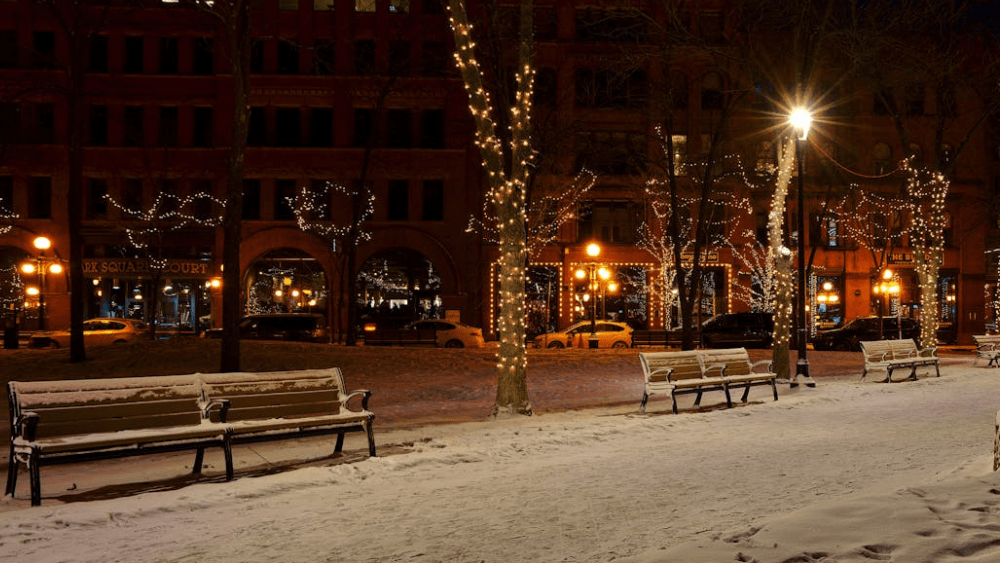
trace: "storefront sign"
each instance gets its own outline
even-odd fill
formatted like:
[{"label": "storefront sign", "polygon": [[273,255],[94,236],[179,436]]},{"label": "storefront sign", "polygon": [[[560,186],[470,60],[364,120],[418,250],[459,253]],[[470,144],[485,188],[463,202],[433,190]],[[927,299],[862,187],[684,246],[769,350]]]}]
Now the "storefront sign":
[{"label": "storefront sign", "polygon": [[208,277],[210,263],[194,260],[168,260],[162,270],[151,268],[148,260],[136,259],[84,259],[83,264],[83,272],[85,276],[95,277],[106,276],[129,277],[150,277],[157,274],[164,275],[200,277]]}]

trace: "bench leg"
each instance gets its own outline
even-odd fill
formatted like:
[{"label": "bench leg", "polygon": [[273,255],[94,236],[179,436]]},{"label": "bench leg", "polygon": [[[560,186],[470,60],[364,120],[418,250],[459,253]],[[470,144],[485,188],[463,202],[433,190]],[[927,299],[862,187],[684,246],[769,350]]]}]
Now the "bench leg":
[{"label": "bench leg", "polygon": [[936,372],[936,376],[939,377],[940,377],[940,373],[939,362],[935,362],[934,364]]},{"label": "bench leg", "polygon": [[234,479],[234,467],[232,451],[232,445],[231,434],[227,434],[223,439],[222,444],[226,467],[226,480],[230,481]]},{"label": "bench leg", "polygon": [[338,434],[336,443],[334,453],[338,453],[342,451],[344,441],[345,437],[345,431],[341,430]]},{"label": "bench leg", "polygon": [[640,412],[645,412],[646,405],[649,397],[648,393],[644,392],[643,395],[640,405]]},{"label": "bench leg", "polygon": [[369,453],[370,457],[376,457],[376,449],[372,425],[372,421],[369,421],[365,426],[365,430],[367,435],[369,448]]},{"label": "bench leg", "polygon": [[41,506],[40,472],[40,460],[37,450],[32,450],[28,462],[28,468],[30,479],[31,506]]},{"label": "bench leg", "polygon": [[918,380],[917,375],[917,365],[913,365],[910,376],[910,380],[914,381]]},{"label": "bench leg", "polygon": [[676,395],[674,391],[671,391],[672,405],[672,409],[674,414],[678,414],[678,409]]},{"label": "bench leg", "polygon": [[771,385],[774,399],[776,401],[778,400],[778,396],[776,384],[776,379],[772,377],[771,381]]},{"label": "bench leg", "polygon": [[[728,383],[723,384],[723,389],[726,397],[727,407],[728,408],[732,408],[732,402]],[[749,387],[747,387],[747,392],[749,389]]]},{"label": "bench leg", "polygon": [[702,398],[703,392],[700,390],[697,391],[696,399],[694,403],[696,406],[700,406],[700,403]]},{"label": "bench leg", "polygon": [[11,444],[10,451],[10,455],[8,459],[8,472],[5,492],[5,496],[13,496],[15,493],[18,469],[18,464],[13,452],[13,444]]},{"label": "bench leg", "polygon": [[744,403],[748,402],[748,398],[750,390],[751,385],[749,383],[744,387],[744,391],[740,400]]},{"label": "bench leg", "polygon": [[863,371],[861,378],[861,380],[862,382],[865,378],[867,374],[867,368],[864,368]]},{"label": "bench leg", "polygon": [[196,452],[196,456],[193,467],[192,472],[194,474],[201,474],[203,465],[204,455],[204,448],[199,447]]}]

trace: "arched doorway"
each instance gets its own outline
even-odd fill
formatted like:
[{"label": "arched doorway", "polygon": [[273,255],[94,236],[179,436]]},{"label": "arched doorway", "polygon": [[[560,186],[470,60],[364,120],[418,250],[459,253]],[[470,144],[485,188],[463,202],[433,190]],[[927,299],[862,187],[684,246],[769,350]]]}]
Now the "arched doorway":
[{"label": "arched doorway", "polygon": [[244,286],[244,314],[304,312],[327,314],[329,287],[323,266],[315,258],[300,250],[292,248],[277,248],[264,253],[253,262],[247,270]]},{"label": "arched doorway", "polygon": [[441,293],[441,277],[431,261],[421,253],[407,248],[391,248],[379,252],[368,259],[359,270],[357,291],[361,325],[373,322],[381,328],[395,328],[417,319],[443,317]]}]

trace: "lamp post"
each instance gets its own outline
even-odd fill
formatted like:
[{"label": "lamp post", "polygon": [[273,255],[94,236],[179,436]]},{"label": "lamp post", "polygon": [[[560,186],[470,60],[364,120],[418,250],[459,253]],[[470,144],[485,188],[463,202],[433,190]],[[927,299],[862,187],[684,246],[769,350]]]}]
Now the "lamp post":
[{"label": "lamp post", "polygon": [[62,266],[58,258],[46,258],[45,253],[51,246],[51,241],[47,237],[39,236],[33,240],[33,245],[38,252],[34,260],[23,263],[20,268],[22,273],[37,276],[38,286],[27,286],[25,290],[27,295],[37,297],[39,306],[39,330],[45,330],[45,311],[46,273],[59,274],[63,271]]},{"label": "lamp post", "polygon": [[597,243],[592,243],[587,246],[586,251],[591,260],[584,267],[577,270],[575,274],[578,279],[588,279],[589,282],[588,291],[591,298],[591,329],[588,348],[598,348],[598,337],[596,331],[596,324],[598,293],[601,284],[598,280],[608,280],[611,274],[609,270],[596,262],[597,257],[600,256],[601,248]]},{"label": "lamp post", "polygon": [[798,238],[797,242],[798,252],[798,289],[796,303],[798,321],[797,326],[797,342],[798,354],[795,379],[791,383],[792,388],[803,382],[809,387],[815,387],[815,382],[809,377],[809,365],[807,357],[807,325],[806,292],[804,197],[803,160],[803,144],[807,137],[812,118],[808,110],[799,107],[791,113],[789,122],[796,134],[795,148],[798,174],[798,199],[797,222]]},{"label": "lamp post", "polygon": [[[900,284],[896,275],[891,269],[887,268],[882,273],[880,277],[881,281],[873,287],[873,291],[877,294],[881,294],[886,309],[891,309],[891,297],[900,295]],[[901,309],[897,304],[897,319],[898,339],[902,339]],[[882,330],[883,320],[880,316],[879,322],[880,330],[880,337],[884,339],[884,330]]]}]

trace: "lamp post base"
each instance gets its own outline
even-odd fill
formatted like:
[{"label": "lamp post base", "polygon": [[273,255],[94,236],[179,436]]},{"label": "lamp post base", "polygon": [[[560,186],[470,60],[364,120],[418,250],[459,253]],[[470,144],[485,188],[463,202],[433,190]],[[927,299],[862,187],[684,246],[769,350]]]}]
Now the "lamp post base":
[{"label": "lamp post base", "polygon": [[807,359],[799,358],[796,364],[796,374],[790,383],[790,387],[796,387],[801,384],[803,384],[807,387],[812,388],[816,387],[816,381],[809,376],[809,363]]}]

